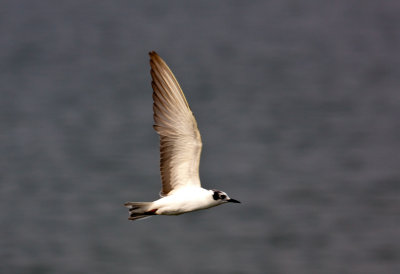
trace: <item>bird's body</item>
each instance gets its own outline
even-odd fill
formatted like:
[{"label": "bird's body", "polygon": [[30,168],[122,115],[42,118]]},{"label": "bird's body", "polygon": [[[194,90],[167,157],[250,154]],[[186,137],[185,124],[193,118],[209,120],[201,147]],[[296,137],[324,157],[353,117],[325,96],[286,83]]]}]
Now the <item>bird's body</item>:
[{"label": "bird's body", "polygon": [[152,202],[128,202],[124,205],[129,208],[131,221],[153,215],[176,215],[212,207],[228,202],[238,203],[238,200],[230,199],[226,193],[216,190],[207,190],[201,187],[199,176],[199,167],[202,144],[200,133],[197,127],[197,123],[176,78],[163,60],[154,52],[150,52],[150,59],[153,94],[154,129],[160,136],[160,167],[162,182],[161,198]]},{"label": "bird's body", "polygon": [[214,206],[219,205],[216,201],[212,199],[212,194],[210,191],[203,188],[195,187],[189,187],[180,189],[173,194],[159,199],[151,203],[150,211],[156,210],[154,213],[162,215],[179,215],[188,212],[204,209]]}]

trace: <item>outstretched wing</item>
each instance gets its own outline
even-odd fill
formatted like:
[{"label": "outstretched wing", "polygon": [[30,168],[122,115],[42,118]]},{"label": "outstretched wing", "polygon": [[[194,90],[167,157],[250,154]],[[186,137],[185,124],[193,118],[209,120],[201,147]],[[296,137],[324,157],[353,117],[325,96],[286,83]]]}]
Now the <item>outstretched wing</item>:
[{"label": "outstretched wing", "polygon": [[159,195],[164,196],[168,195],[173,191],[179,188],[191,185],[200,187],[199,170],[200,157],[202,146],[200,133],[197,127],[197,123],[181,89],[179,84],[171,71],[167,65],[155,51],[149,53],[150,59],[153,95],[154,128],[160,136],[160,167],[162,182],[162,189]]}]

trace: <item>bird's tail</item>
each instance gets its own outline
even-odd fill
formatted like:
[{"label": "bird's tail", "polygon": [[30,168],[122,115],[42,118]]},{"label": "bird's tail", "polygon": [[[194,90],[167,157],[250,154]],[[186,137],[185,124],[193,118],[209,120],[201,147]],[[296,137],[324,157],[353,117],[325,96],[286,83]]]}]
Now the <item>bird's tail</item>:
[{"label": "bird's tail", "polygon": [[135,220],[152,216],[152,215],[156,215],[155,212],[155,210],[150,210],[151,202],[128,202],[123,205],[129,209],[130,215],[129,220]]}]

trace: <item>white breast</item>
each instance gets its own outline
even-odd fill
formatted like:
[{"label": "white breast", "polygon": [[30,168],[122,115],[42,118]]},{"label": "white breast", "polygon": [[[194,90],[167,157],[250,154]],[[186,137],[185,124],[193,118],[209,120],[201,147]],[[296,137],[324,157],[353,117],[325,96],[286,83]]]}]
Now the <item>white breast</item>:
[{"label": "white breast", "polygon": [[215,206],[219,204],[213,199],[210,191],[202,188],[195,188],[190,187],[186,188],[182,188],[168,196],[162,198],[153,202],[152,209],[157,209],[155,214],[164,215],[177,215],[192,211],[209,208]]}]

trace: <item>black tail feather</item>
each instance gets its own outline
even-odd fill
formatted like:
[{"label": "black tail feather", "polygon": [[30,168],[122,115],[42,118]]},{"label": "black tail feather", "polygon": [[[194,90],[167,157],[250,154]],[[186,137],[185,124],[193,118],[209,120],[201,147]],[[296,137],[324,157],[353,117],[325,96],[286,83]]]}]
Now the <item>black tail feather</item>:
[{"label": "black tail feather", "polygon": [[150,208],[151,202],[128,202],[123,205],[129,209],[130,215],[129,220],[135,220],[153,216],[153,215],[157,215],[155,214],[155,210],[149,210]]}]

